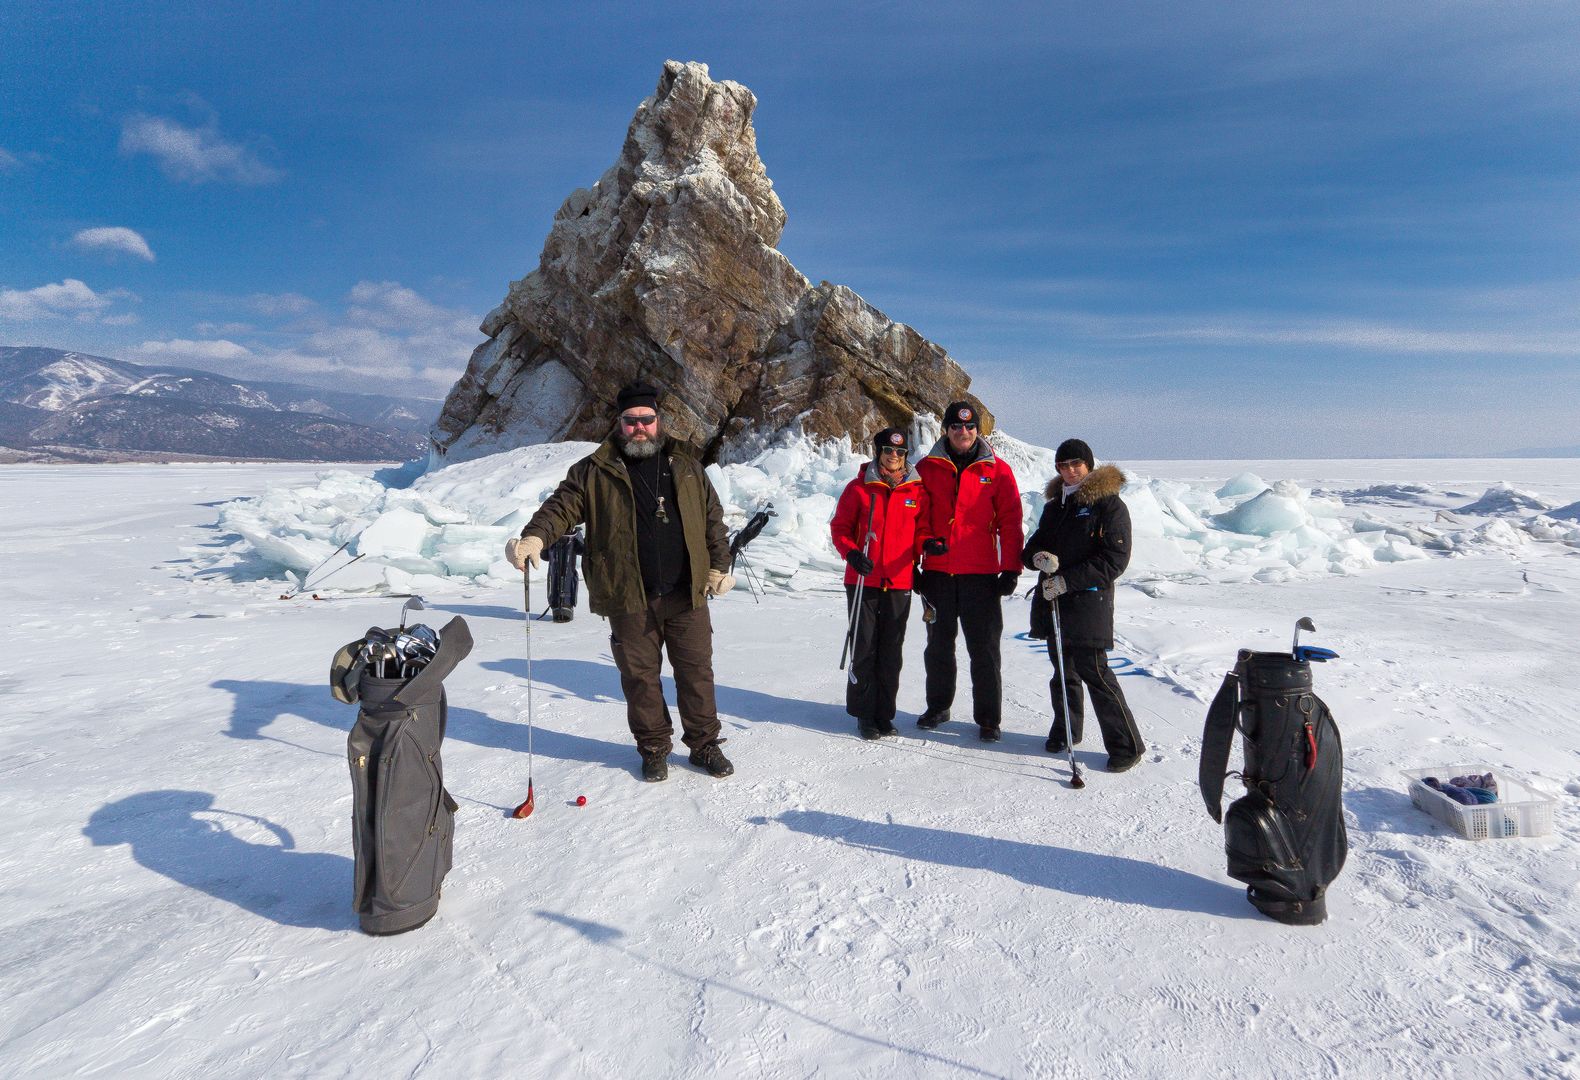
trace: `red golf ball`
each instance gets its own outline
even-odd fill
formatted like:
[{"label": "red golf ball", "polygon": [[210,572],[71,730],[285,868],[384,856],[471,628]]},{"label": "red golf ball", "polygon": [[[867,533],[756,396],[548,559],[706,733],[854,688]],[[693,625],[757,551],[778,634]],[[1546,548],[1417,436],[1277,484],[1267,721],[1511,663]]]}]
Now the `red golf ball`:
[{"label": "red golf ball", "polygon": [[585,806],[587,803],[587,799],[585,795],[579,795],[575,800],[577,806]]}]

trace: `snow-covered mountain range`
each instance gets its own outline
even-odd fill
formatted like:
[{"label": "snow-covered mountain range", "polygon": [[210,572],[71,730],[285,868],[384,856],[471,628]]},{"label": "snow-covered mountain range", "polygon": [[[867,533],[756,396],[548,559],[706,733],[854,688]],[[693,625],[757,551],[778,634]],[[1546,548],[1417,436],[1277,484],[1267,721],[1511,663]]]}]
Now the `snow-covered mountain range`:
[{"label": "snow-covered mountain range", "polygon": [[273,382],[240,380],[196,369],[145,365],[52,348],[0,346],[0,449],[9,449],[11,459],[102,460],[129,457],[211,457],[295,460],[401,460],[424,452],[437,403],[384,395],[351,393]]}]

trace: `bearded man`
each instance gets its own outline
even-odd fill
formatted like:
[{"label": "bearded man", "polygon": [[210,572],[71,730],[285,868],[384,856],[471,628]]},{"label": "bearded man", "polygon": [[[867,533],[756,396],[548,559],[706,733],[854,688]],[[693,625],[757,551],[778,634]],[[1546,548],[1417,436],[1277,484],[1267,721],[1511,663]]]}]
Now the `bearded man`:
[{"label": "bearded man", "polygon": [[563,481],[506,549],[506,557],[519,569],[540,566],[545,545],[580,524],[587,526],[583,559],[590,611],[610,619],[612,649],[626,699],[628,723],[642,760],[642,777],[649,782],[666,780],[674,730],[661,688],[661,654],[667,652],[675,678],[677,703],[690,762],[716,778],[731,776],[734,767],[721,751],[712,664],[712,631],[707,599],[727,593],[734,585],[721,503],[700,462],[664,432],[658,406],[660,391],[649,385],[635,382],[619,391],[617,425],[596,451],[572,466]]}]

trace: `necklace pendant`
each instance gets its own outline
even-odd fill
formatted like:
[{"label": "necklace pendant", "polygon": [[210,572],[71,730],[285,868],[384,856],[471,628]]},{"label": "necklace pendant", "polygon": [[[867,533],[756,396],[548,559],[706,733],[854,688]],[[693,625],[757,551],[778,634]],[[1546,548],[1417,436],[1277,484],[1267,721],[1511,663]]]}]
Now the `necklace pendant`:
[{"label": "necklace pendant", "polygon": [[659,522],[667,524],[669,519],[665,507],[665,497],[659,496],[657,499],[656,517]]}]

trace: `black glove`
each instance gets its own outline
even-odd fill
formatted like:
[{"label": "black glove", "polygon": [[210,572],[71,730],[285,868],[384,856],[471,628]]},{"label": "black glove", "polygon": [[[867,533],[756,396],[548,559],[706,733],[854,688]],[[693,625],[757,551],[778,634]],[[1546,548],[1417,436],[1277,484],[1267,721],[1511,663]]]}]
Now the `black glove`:
[{"label": "black glove", "polygon": [[874,566],[873,561],[859,549],[853,548],[845,554],[845,561],[857,574],[865,576],[873,572]]},{"label": "black glove", "polygon": [[935,537],[925,540],[923,546],[923,552],[928,555],[937,556],[941,556],[946,554],[948,550],[948,545],[946,540],[940,537]]},{"label": "black glove", "polygon": [[1001,596],[1006,597],[1013,595],[1017,589],[1020,575],[1018,571],[1008,570],[1000,573],[999,578],[999,591]]}]

